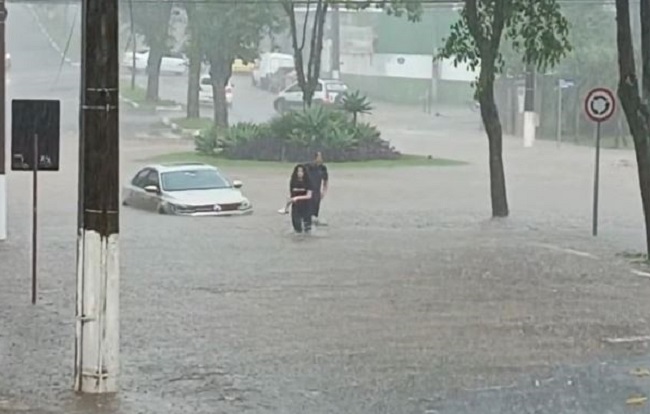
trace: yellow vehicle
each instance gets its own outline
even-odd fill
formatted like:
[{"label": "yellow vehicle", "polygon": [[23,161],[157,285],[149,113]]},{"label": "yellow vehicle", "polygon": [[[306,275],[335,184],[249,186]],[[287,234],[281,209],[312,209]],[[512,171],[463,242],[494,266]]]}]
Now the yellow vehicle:
[{"label": "yellow vehicle", "polygon": [[232,73],[248,73],[252,72],[255,66],[254,62],[250,62],[246,63],[241,59],[235,59],[232,66]]}]

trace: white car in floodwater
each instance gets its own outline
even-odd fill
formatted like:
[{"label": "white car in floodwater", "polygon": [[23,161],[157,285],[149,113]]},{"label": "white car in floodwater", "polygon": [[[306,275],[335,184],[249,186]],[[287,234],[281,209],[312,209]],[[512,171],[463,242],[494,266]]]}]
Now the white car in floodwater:
[{"label": "white car in floodwater", "polygon": [[[200,77],[199,94],[199,98],[200,102],[211,106],[214,102],[213,95],[214,97],[211,77],[208,75],[204,75]],[[226,103],[229,108],[232,108],[233,104],[233,91],[234,85],[229,81],[228,84],[225,88],[225,97]]]},{"label": "white car in floodwater", "polygon": [[[168,74],[183,75],[187,73],[189,62],[187,58],[184,54],[175,52],[166,52],[161,59],[160,74]],[[142,50],[136,52],[134,57],[132,52],[126,52],[122,62],[122,66],[130,70],[135,68],[136,72],[146,72],[148,66],[149,50]],[[135,62],[132,60],[135,56]]]},{"label": "white car in floodwater", "polygon": [[163,214],[194,216],[227,216],[252,214],[253,210],[252,204],[241,192],[242,182],[235,180],[231,182],[225,177],[217,167],[200,163],[172,163],[151,165],[142,168],[123,189],[123,205],[141,209],[153,211]]}]

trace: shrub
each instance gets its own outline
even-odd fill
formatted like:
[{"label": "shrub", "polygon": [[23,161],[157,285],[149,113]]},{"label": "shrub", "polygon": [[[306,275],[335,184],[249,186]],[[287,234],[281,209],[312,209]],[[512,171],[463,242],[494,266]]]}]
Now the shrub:
[{"label": "shrub", "polygon": [[353,124],[357,124],[357,119],[359,114],[369,114],[373,109],[372,105],[365,95],[361,95],[360,91],[350,92],[345,91],[341,96],[340,102],[342,110],[352,115]]},{"label": "shrub", "polygon": [[196,151],[202,154],[209,155],[213,155],[218,146],[218,129],[214,126],[210,128],[202,130],[198,136],[194,139]]},{"label": "shrub", "polygon": [[305,111],[289,112],[273,119],[267,123],[259,125],[248,123],[238,123],[226,131],[220,131],[213,128],[200,135],[196,140],[197,151],[208,154],[220,151],[226,157],[232,159],[303,162],[312,158],[315,151],[321,151],[326,159],[332,161],[354,161],[378,159],[395,159],[401,155],[382,139],[380,133],[374,126],[366,123],[356,124],[351,116],[344,111],[328,109],[323,107],[315,107]]}]

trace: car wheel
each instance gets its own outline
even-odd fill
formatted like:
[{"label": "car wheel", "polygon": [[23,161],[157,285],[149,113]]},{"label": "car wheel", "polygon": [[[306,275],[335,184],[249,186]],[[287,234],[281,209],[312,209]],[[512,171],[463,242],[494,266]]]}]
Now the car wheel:
[{"label": "car wheel", "polygon": [[158,214],[164,215],[168,214],[166,210],[162,204],[160,204],[157,209]]}]

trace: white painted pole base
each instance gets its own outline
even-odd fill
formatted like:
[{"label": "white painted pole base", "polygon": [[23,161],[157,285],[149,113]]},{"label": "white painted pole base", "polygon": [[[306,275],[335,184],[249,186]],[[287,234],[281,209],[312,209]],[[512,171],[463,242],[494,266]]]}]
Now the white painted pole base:
[{"label": "white painted pole base", "polygon": [[6,179],[6,175],[0,175],[0,241],[3,241],[7,239],[7,196]]},{"label": "white painted pole base", "polygon": [[535,112],[531,111],[526,111],[528,112],[524,112],[524,120],[523,139],[523,143],[524,147],[528,148],[533,146],[535,141],[536,129],[536,125]]},{"label": "white painted pole base", "polygon": [[524,112],[523,144],[526,148],[532,147],[534,145],[536,129],[536,125],[535,112],[529,111]]},{"label": "white painted pole base", "polygon": [[119,263],[118,234],[111,235],[107,238],[94,231],[81,229],[78,242],[77,293],[77,343],[75,390],[85,393],[113,393],[118,391],[117,379],[119,368]]}]

